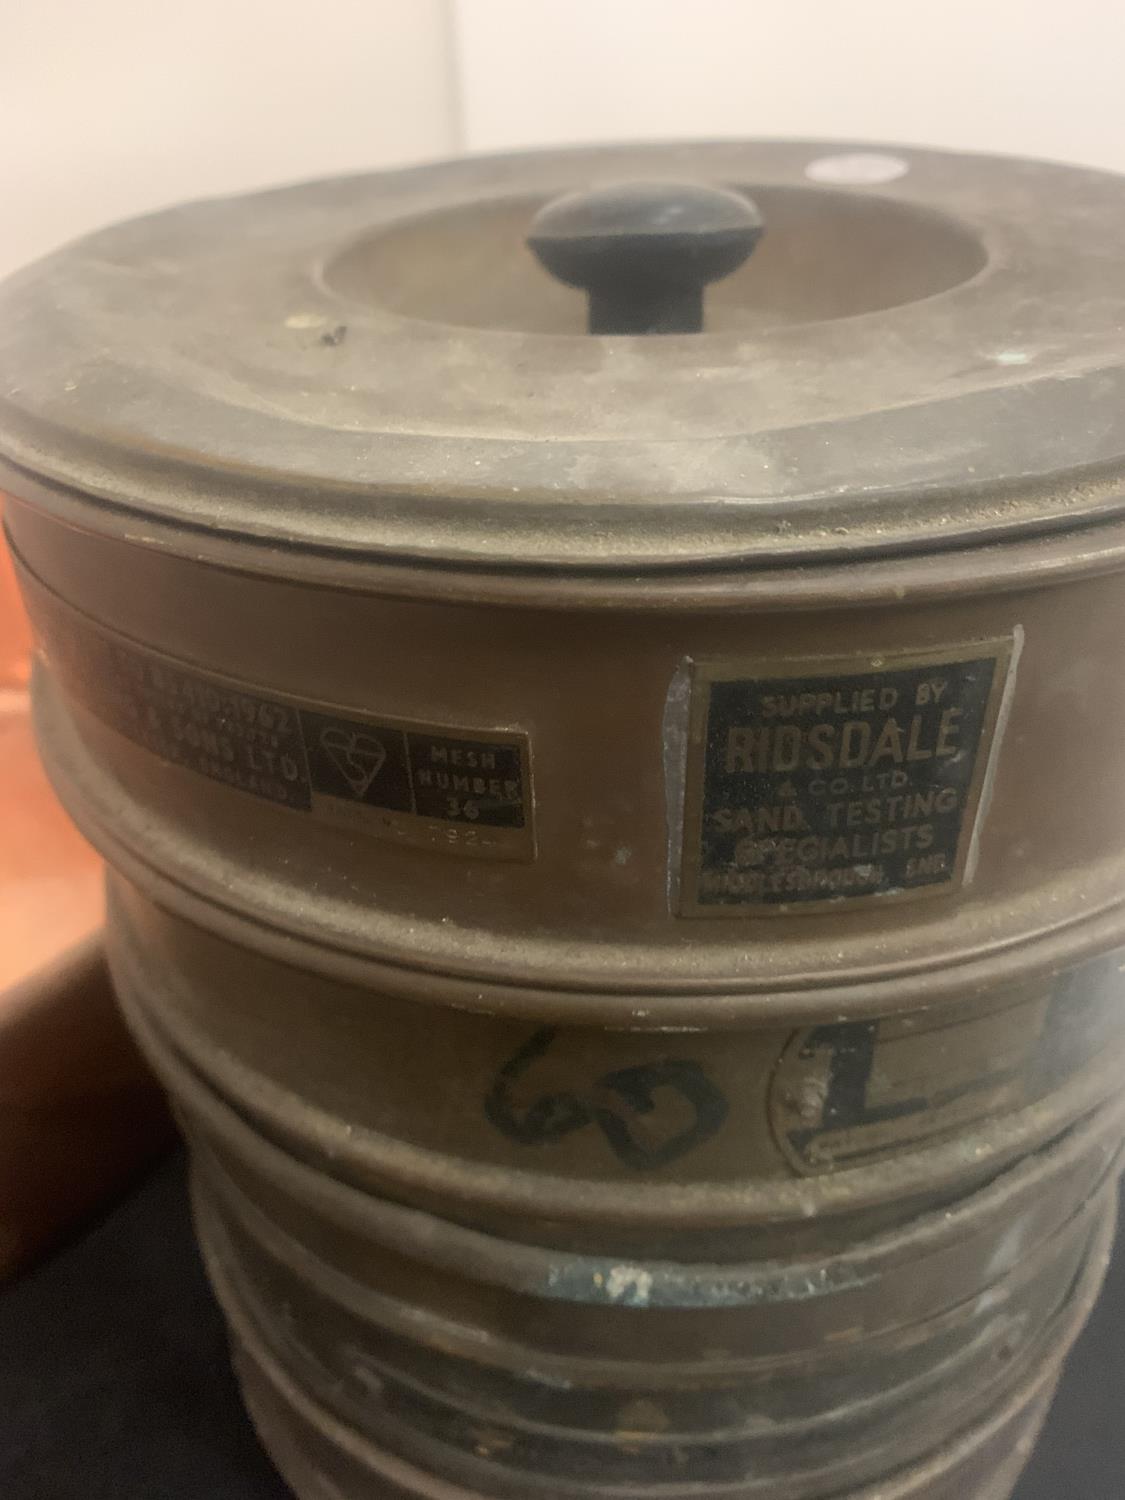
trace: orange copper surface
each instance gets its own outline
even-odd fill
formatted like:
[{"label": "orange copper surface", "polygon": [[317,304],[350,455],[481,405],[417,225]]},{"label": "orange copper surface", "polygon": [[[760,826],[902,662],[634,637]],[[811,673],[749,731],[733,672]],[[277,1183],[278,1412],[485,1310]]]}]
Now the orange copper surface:
[{"label": "orange copper surface", "polygon": [[30,722],[28,686],[31,638],[5,544],[0,540],[0,864],[0,1281],[28,1266],[167,1146],[172,1131],[161,1093],[133,1046],[117,1012],[101,949],[103,906],[101,861],[70,822],[51,789],[37,756]]},{"label": "orange copper surface", "polygon": [[27,686],[31,641],[6,546],[0,543],[0,766],[4,770],[0,780],[0,1020],[6,991],[93,933],[102,921],[101,861],[72,825],[56,799],[39,762],[30,728]]},{"label": "orange copper surface", "polygon": [[31,635],[18,593],[13,566],[5,543],[0,539],[0,690],[26,686],[31,648]]}]

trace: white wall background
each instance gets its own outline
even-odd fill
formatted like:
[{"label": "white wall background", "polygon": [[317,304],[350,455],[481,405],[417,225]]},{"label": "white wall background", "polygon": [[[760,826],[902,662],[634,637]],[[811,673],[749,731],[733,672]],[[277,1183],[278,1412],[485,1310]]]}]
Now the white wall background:
[{"label": "white wall background", "polygon": [[886,139],[1042,154],[1125,169],[1125,3],[1121,0],[314,0],[0,0],[0,272],[100,223],[179,199],[317,174],[472,150],[571,140],[763,133]]},{"label": "white wall background", "polygon": [[457,148],[450,17],[446,0],[0,0],[0,271],[21,263],[88,228],[174,201],[314,175],[448,154]]},{"label": "white wall background", "polygon": [[470,149],[600,138],[759,134],[890,140],[1045,155],[1125,169],[1125,4],[1120,0],[564,0],[454,0],[460,59],[464,140]]}]

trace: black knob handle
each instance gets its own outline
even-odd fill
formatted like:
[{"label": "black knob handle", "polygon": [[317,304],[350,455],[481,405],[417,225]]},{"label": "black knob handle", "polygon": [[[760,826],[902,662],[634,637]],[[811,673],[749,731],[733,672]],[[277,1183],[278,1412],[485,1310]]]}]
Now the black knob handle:
[{"label": "black knob handle", "polygon": [[542,264],[560,281],[588,291],[591,334],[647,334],[700,332],[703,326],[703,288],[737,269],[752,252],[764,229],[760,212],[750,199],[734,191],[705,184],[641,181],[572,193],[548,203],[534,218],[527,242]]}]

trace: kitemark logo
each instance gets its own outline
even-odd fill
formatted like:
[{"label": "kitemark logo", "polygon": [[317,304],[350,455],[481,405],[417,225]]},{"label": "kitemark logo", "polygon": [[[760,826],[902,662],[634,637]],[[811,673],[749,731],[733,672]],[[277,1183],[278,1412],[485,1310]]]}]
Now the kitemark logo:
[{"label": "kitemark logo", "polygon": [[28,577],[26,584],[41,641],[58,681],[104,723],[162,761],[229,788],[356,832],[365,831],[405,847],[486,859],[530,860],[536,858],[528,736],[514,729],[487,730],[360,717],[253,688],[232,679],[207,674],[89,624]]},{"label": "kitemark logo", "polygon": [[300,718],[307,754],[311,786],[315,804],[323,807],[324,799],[354,811],[360,806],[398,813],[413,813],[414,805],[405,732],[393,726],[360,721],[301,708]]},{"label": "kitemark logo", "polygon": [[387,752],[382,742],[369,734],[330,726],[321,731],[320,743],[356,798],[362,800],[386,762]]}]

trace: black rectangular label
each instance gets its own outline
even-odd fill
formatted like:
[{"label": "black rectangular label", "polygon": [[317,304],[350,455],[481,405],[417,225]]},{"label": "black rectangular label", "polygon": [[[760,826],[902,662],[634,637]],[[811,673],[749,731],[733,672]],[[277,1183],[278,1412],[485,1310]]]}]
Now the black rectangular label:
[{"label": "black rectangular label", "polygon": [[808,908],[811,903],[927,893],[956,885],[963,879],[990,746],[1002,697],[1012,642],[991,641],[937,652],[763,666],[699,663],[694,667],[680,910],[688,916]]},{"label": "black rectangular label", "polygon": [[96,626],[32,583],[26,590],[42,649],[57,680],[100,721],[160,758],[197,774],[296,811],[315,814],[403,842],[490,858],[525,859],[534,857],[527,736],[516,732],[443,727],[361,716],[261,692],[181,664]]}]

